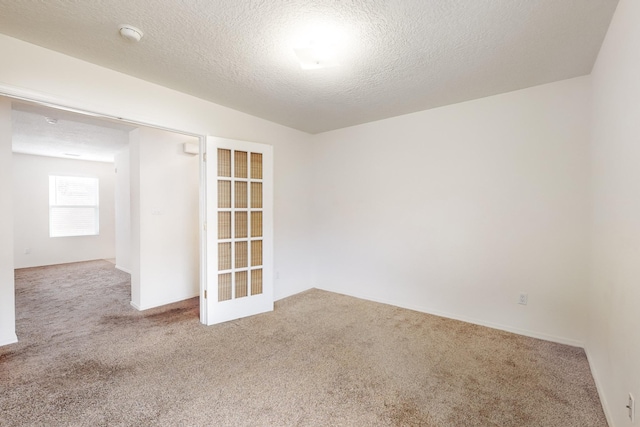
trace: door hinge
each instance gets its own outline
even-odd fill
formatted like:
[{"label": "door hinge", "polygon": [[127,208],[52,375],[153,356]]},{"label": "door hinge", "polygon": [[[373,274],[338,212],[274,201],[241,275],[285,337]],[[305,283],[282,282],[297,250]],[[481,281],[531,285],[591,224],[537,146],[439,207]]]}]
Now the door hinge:
[{"label": "door hinge", "polygon": [[207,291],[205,288],[204,293],[204,298],[207,299]]},{"label": "door hinge", "polygon": [[205,221],[203,224],[204,231],[207,231],[207,224]]},{"label": "door hinge", "polygon": [[203,161],[206,162],[207,160],[207,153],[205,153],[207,152],[203,153]]}]

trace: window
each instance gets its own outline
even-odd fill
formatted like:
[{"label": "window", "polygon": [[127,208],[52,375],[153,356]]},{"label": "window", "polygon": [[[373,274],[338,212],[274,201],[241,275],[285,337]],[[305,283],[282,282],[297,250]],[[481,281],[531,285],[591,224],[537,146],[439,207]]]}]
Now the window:
[{"label": "window", "polygon": [[49,176],[49,223],[50,237],[99,235],[99,183],[97,178],[62,176]]}]

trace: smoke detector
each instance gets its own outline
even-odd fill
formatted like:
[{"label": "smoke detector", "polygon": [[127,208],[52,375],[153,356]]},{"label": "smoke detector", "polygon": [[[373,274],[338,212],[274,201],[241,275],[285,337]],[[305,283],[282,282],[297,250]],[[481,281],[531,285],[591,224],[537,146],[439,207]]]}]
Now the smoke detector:
[{"label": "smoke detector", "polygon": [[133,26],[129,25],[120,25],[119,30],[120,35],[125,39],[132,42],[139,42],[143,36],[143,32],[139,29]]}]

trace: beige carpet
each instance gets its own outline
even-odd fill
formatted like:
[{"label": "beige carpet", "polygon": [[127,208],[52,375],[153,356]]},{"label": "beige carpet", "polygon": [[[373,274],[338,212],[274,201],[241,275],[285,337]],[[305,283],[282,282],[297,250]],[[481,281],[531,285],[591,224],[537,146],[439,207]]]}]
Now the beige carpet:
[{"label": "beige carpet", "polygon": [[312,289],[277,303],[275,312],[211,327],[198,324],[198,299],[140,313],[129,305],[129,277],[105,261],[16,270],[18,344],[0,347],[0,426],[361,426],[607,426],[583,350]]}]

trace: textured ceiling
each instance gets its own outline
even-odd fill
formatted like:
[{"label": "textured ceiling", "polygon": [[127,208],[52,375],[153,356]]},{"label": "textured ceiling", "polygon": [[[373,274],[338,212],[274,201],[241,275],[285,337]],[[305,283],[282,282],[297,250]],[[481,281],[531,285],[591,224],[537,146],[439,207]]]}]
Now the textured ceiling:
[{"label": "textured ceiling", "polygon": [[[28,154],[84,160],[107,162],[113,162],[115,153],[121,150],[128,145],[129,133],[134,127],[121,123],[60,110],[24,103],[14,102],[12,114],[12,147],[14,152]],[[51,125],[46,118],[54,119],[56,123]]]},{"label": "textured ceiling", "polygon": [[[618,0],[201,0],[112,0],[70,1],[0,0],[0,32],[8,35],[298,129],[315,133],[528,87],[590,73]],[[315,70],[301,70],[293,48],[312,39],[317,32],[326,33],[336,45],[339,67]],[[131,24],[145,31],[141,42],[135,45],[118,37],[118,24]]]}]

